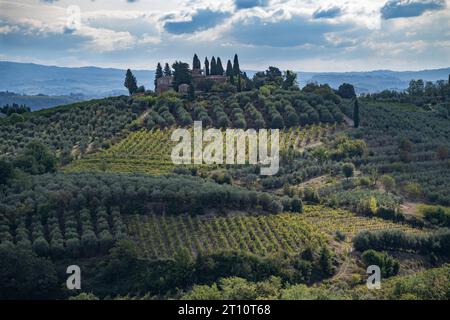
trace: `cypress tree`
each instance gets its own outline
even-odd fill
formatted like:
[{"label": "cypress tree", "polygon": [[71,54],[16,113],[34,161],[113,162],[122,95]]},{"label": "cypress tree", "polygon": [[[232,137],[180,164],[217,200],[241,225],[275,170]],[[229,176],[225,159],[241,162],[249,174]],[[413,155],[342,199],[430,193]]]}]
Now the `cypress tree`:
[{"label": "cypress tree", "polygon": [[190,101],[194,101],[195,99],[195,89],[192,83],[189,85],[188,98]]},{"label": "cypress tree", "polygon": [[235,53],[233,67],[234,76],[237,77],[237,82],[238,80],[237,87],[239,93],[241,90],[241,75],[239,62],[237,53],[236,55]]},{"label": "cypress tree", "polygon": [[233,69],[234,75],[237,76],[240,74],[240,67],[239,63],[238,56],[236,53],[234,57]]},{"label": "cypress tree", "polygon": [[209,61],[207,57],[205,57],[204,66],[205,64],[205,75],[208,76],[210,75],[210,65]]},{"label": "cypress tree", "polygon": [[128,69],[126,73],[126,77],[125,80],[124,85],[128,90],[130,95],[132,95],[136,92],[138,88],[137,86],[137,82],[135,77],[132,73],[130,69]]},{"label": "cypress tree", "polygon": [[201,69],[201,63],[197,55],[198,54],[194,54],[193,61],[193,69]]},{"label": "cypress tree", "polygon": [[241,84],[241,74],[239,73],[237,77],[238,85],[237,83],[237,88],[238,92],[241,92],[242,91]]},{"label": "cypress tree", "polygon": [[213,75],[217,75],[217,66],[215,57],[213,56],[211,61],[210,74]]},{"label": "cypress tree", "polygon": [[217,60],[217,65],[216,67],[217,75],[222,75],[223,77],[224,71],[224,70],[220,57],[218,57]]},{"label": "cypress tree", "polygon": [[172,71],[168,63],[166,63],[164,69],[164,76],[170,76],[172,75]]},{"label": "cypress tree", "polygon": [[321,250],[319,261],[319,262],[323,275],[327,277],[332,275],[333,271],[332,256],[330,250],[325,245]]},{"label": "cypress tree", "polygon": [[360,123],[359,105],[358,99],[355,99],[354,106],[353,117],[354,123],[354,127],[357,128],[359,127]]},{"label": "cypress tree", "polygon": [[230,60],[229,59],[227,63],[226,76],[230,78],[229,79],[232,84],[234,84],[234,77],[233,68],[232,64]]},{"label": "cypress tree", "polygon": [[162,67],[160,63],[158,63],[157,66],[155,74],[155,81],[154,79],[155,91],[157,88],[157,79],[161,78],[162,76],[163,78],[163,72]]}]

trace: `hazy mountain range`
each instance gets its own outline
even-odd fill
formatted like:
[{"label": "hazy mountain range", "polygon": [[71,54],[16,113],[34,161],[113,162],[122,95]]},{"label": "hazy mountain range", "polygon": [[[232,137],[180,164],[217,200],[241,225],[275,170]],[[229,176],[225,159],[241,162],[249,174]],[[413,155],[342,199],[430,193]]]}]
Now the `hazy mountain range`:
[{"label": "hazy mountain range", "polygon": [[[5,91],[13,92],[19,95],[0,95],[0,105],[13,102],[25,103],[34,109],[44,108],[60,104],[65,101],[69,102],[100,97],[128,94],[123,85],[125,70],[110,68],[87,67],[75,68],[48,66],[29,63],[21,63],[0,61],[0,92]],[[411,79],[422,79],[428,81],[434,81],[443,79],[447,80],[450,73],[450,68],[430,70],[398,72],[388,70],[364,72],[348,72],[342,73],[338,72],[322,73],[298,72],[298,77],[301,87],[311,81],[330,84],[334,88],[345,82],[353,84],[359,93],[378,92],[386,89],[399,90],[404,90]],[[133,70],[139,84],[153,90],[154,70]],[[256,72],[248,70],[247,75],[251,76]],[[43,98],[42,94],[51,97]]]},{"label": "hazy mountain range", "polygon": [[410,80],[415,79],[422,79],[426,81],[448,80],[450,72],[450,68],[441,68],[443,69],[438,69],[415,71],[398,71],[382,70],[363,72],[344,72],[316,73],[300,72],[299,75],[300,84],[304,86],[307,82],[314,81],[320,83],[327,83],[334,88],[338,88],[341,83],[349,83],[354,85],[358,93],[370,93],[379,92],[387,89],[401,91],[408,87]]}]

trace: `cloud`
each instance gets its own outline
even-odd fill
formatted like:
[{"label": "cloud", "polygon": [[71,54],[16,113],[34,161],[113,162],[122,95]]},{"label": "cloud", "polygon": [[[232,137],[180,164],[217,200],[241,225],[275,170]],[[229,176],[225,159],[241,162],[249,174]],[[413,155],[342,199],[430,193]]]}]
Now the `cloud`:
[{"label": "cloud", "polygon": [[82,16],[83,23],[93,28],[106,29],[112,30],[118,32],[128,32],[135,36],[141,36],[145,34],[157,36],[160,32],[157,17],[153,15],[136,11],[119,12],[103,10],[84,14]]},{"label": "cloud", "polygon": [[424,12],[434,10],[441,10],[445,8],[446,4],[445,0],[390,0],[380,9],[383,19],[390,19],[406,17],[414,17],[421,16]]},{"label": "cloud", "polygon": [[174,34],[187,34],[206,30],[214,27],[222,22],[227,18],[230,17],[230,13],[227,12],[215,11],[208,9],[200,9],[191,16],[190,20],[182,21],[169,21],[164,24],[164,29],[168,32]]},{"label": "cloud", "polygon": [[81,36],[90,38],[88,43],[84,45],[85,48],[93,50],[100,53],[105,52],[113,52],[128,49],[133,47],[136,42],[136,38],[127,32],[115,32],[111,30],[105,29],[88,29],[80,31],[79,35]]},{"label": "cloud", "polygon": [[19,27],[15,26],[11,26],[7,25],[1,26],[0,24],[0,34],[7,34],[19,31]]},{"label": "cloud", "polygon": [[312,44],[317,45],[325,44],[327,41],[325,35],[328,33],[340,31],[347,27],[343,24],[333,24],[322,21],[315,21],[311,20],[305,16],[299,15],[288,15],[290,16],[275,20],[255,16],[246,18],[245,20],[239,21],[233,25],[232,36],[241,43],[260,46],[289,47]]},{"label": "cloud", "polygon": [[314,12],[313,17],[314,19],[329,18],[334,18],[340,16],[341,14],[342,13],[340,8],[338,7],[332,7],[324,9],[320,8]]},{"label": "cloud", "polygon": [[235,6],[238,10],[243,9],[247,9],[257,7],[263,7],[268,6],[269,2],[268,0],[235,0]]},{"label": "cloud", "polygon": [[[433,11],[432,19],[423,11],[442,8],[444,1],[335,0],[167,0],[138,1],[132,4],[125,0],[107,1],[77,0],[82,13],[80,25],[71,29],[67,28],[68,15],[67,8],[68,0],[26,0],[20,1],[0,0],[0,42],[1,52],[6,60],[45,61],[62,65],[95,65],[151,69],[159,61],[169,62],[177,60],[190,61],[194,52],[201,56],[220,56],[225,59],[238,53],[245,68],[261,69],[273,64],[285,69],[304,70],[363,70],[381,68],[412,69],[450,66],[450,9]],[[414,19],[393,19],[408,7],[418,7],[417,2],[423,5]],[[381,7],[386,13],[383,20]]]}]

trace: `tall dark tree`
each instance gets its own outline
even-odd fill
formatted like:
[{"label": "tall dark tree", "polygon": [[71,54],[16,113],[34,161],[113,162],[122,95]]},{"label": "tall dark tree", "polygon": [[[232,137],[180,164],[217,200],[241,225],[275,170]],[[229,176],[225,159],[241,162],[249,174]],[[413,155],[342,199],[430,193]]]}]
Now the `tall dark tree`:
[{"label": "tall dark tree", "polygon": [[191,71],[189,68],[189,64],[177,61],[172,65],[173,71],[174,69],[173,75],[174,79],[173,81],[173,85],[176,91],[178,91],[178,87],[182,84],[186,84],[190,85],[192,81],[191,75]]},{"label": "tall dark tree", "polygon": [[445,89],[445,85],[443,85],[442,90],[443,91],[442,95],[447,95],[446,99],[449,99],[450,95],[450,73],[448,77],[447,87]]},{"label": "tall dark tree", "polygon": [[360,119],[359,104],[358,99],[355,99],[354,106],[353,117],[354,123],[354,127],[357,128],[359,127],[360,123]]},{"label": "tall dark tree", "polygon": [[195,89],[193,84],[192,83],[189,85],[188,98],[191,101],[195,101]]},{"label": "tall dark tree", "polygon": [[321,270],[323,275],[327,277],[332,275],[333,273],[332,255],[330,249],[329,251],[328,247],[324,246],[321,250],[320,255],[319,262]]},{"label": "tall dark tree", "polygon": [[171,76],[172,74],[172,70],[169,64],[167,63],[166,62],[164,69],[164,76]]},{"label": "tall dark tree", "polygon": [[229,79],[232,84],[234,84],[234,75],[233,68],[232,64],[230,60],[228,60],[227,65],[226,71],[226,75]]},{"label": "tall dark tree", "polygon": [[210,73],[212,75],[217,75],[217,65],[215,57],[213,56],[211,60],[211,64]]},{"label": "tall dark tree", "polygon": [[205,75],[208,76],[210,75],[210,65],[209,61],[207,57],[205,57],[204,66],[205,64]]},{"label": "tall dark tree", "polygon": [[241,90],[241,74],[239,62],[238,56],[236,53],[234,57],[233,68],[234,75],[237,79],[237,88],[240,93]]},{"label": "tall dark tree", "polygon": [[240,73],[240,68],[238,56],[236,53],[234,57],[233,67],[233,71],[235,76],[238,76]]},{"label": "tall dark tree", "polygon": [[138,88],[136,79],[134,75],[132,73],[130,69],[128,69],[126,73],[126,77],[125,80],[124,85],[128,90],[130,95],[132,95],[136,92]]},{"label": "tall dark tree", "polygon": [[197,55],[198,54],[194,54],[193,61],[193,69],[201,69],[201,63]]},{"label": "tall dark tree", "polygon": [[158,63],[157,66],[155,73],[155,81],[154,79],[155,91],[157,88],[157,80],[162,77],[163,77],[163,72],[162,67],[160,63]]},{"label": "tall dark tree", "polygon": [[217,65],[216,67],[217,75],[222,75],[224,74],[224,70],[220,57],[218,57],[217,60]]}]

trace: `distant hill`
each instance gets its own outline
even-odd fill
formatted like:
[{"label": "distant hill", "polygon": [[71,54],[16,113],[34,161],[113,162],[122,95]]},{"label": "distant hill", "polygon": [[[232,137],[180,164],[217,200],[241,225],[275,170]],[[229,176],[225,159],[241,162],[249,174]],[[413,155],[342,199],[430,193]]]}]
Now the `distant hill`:
[{"label": "distant hill", "polygon": [[[29,63],[20,63],[0,61],[0,91],[8,91],[20,94],[33,95],[41,94],[48,95],[66,96],[72,94],[78,95],[81,94],[87,97],[92,98],[128,94],[123,85],[125,70],[109,68],[87,67],[75,68],[47,66]],[[148,71],[132,70],[140,83],[153,90],[154,71]]]},{"label": "distant hill", "polygon": [[[0,97],[0,104],[16,102],[17,103],[25,103],[33,109],[39,109],[86,99],[98,98],[128,94],[123,85],[125,70],[110,68],[87,67],[75,68],[48,66],[29,63],[21,63],[0,61],[0,92],[5,91],[13,92],[20,95],[10,96],[8,101]],[[354,85],[358,93],[365,93],[378,92],[386,89],[397,90],[402,90],[406,89],[411,79],[423,79],[427,81],[447,80],[450,73],[450,68],[443,69],[399,72],[386,70],[364,72],[326,73],[298,72],[298,77],[301,87],[309,82],[314,81],[321,84],[328,83],[334,88],[338,88],[340,84],[346,82]],[[153,89],[154,70],[133,70],[139,84],[149,89]],[[248,76],[252,77],[255,71],[247,71]],[[53,97],[35,97],[40,94]]]},{"label": "distant hill", "polygon": [[73,94],[65,96],[50,96],[41,94],[37,95],[23,95],[10,92],[0,92],[0,106],[3,106],[7,104],[11,104],[15,103],[21,105],[23,104],[29,106],[32,110],[32,111],[49,108],[56,106],[69,104],[90,99],[83,95],[75,95]]},{"label": "distant hill", "polygon": [[307,83],[313,81],[321,84],[328,83],[331,87],[336,88],[343,83],[349,83],[354,85],[358,93],[370,93],[382,91],[387,89],[400,91],[407,88],[411,79],[422,79],[426,81],[448,80],[450,72],[450,68],[439,69],[418,71],[406,71],[402,72],[386,70],[364,72],[326,73],[317,73],[301,72],[298,74],[300,85],[304,86]]}]

